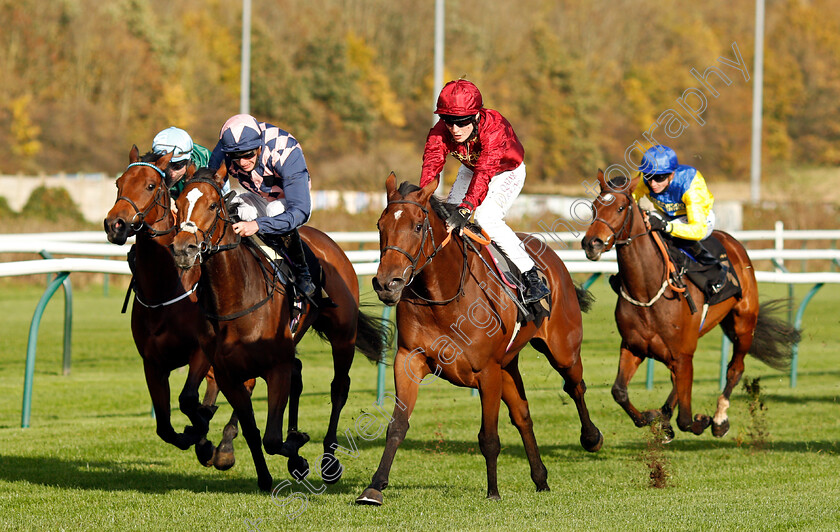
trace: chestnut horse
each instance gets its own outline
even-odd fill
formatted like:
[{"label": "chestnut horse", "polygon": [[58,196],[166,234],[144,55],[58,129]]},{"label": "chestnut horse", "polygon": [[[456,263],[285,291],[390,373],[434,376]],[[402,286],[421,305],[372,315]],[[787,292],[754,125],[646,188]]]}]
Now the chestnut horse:
[{"label": "chestnut horse", "polygon": [[324,444],[320,470],[325,481],[332,484],[340,478],[343,468],[335,455],[338,419],[349,393],[349,372],[356,348],[372,361],[379,361],[389,338],[389,329],[384,321],[360,313],[358,281],[352,264],[338,245],[325,234],[311,227],[300,227],[300,233],[319,261],[324,274],[324,288],[334,306],[323,300],[317,309],[309,308],[302,318],[295,337],[290,330],[291,299],[279,280],[272,263],[250,239],[242,241],[235,233],[220,190],[226,176],[223,168],[216,173],[202,168],[186,185],[177,202],[179,232],[175,235],[173,247],[176,264],[187,271],[200,261],[199,301],[215,331],[215,343],[207,343],[205,349],[214,367],[216,381],[239,417],[243,434],[254,458],[260,490],[270,491],[272,480],[263,454],[249,393],[242,383],[259,375],[266,381],[268,390],[268,418],[262,443],[267,453],[289,456],[289,471],[301,481],[308,470],[305,461],[296,461],[298,443],[283,442],[282,421],[292,382],[296,341],[311,327],[331,344],[335,375],[331,387],[332,412]]},{"label": "chestnut horse", "polygon": [[[213,331],[197,304],[195,290],[200,274],[199,268],[182,271],[176,267],[170,249],[174,234],[174,216],[170,209],[170,176],[165,172],[172,155],[146,154],[142,159],[135,145],[129,155],[130,165],[117,180],[117,200],[104,221],[104,227],[110,242],[123,246],[129,236],[136,236],[133,264],[133,288],[136,293],[131,314],[131,327],[135,345],[143,360],[144,372],[154,411],[158,435],[164,441],[184,450],[195,444],[197,457],[203,465],[227,469],[235,463],[232,441],[238,431],[235,413],[223,431],[223,440],[216,449],[204,437],[216,408],[214,403],[219,390],[212,376],[212,368],[198,341],[201,336],[212,336]],[[176,433],[171,424],[169,377],[171,371],[188,364],[188,375],[179,399],[180,410],[189,418],[192,425],[185,428],[184,433]],[[203,405],[198,402],[198,388],[206,375],[208,384]],[[253,390],[254,380],[247,384]],[[188,175],[195,170],[191,165]]]},{"label": "chestnut horse", "polygon": [[[382,458],[369,486],[355,502],[362,504],[382,505],[382,490],[388,485],[389,473],[398,447],[405,437],[422,378],[431,372],[458,386],[477,388],[481,397],[482,420],[478,440],[487,468],[487,498],[500,499],[497,481],[497,460],[500,450],[498,419],[501,400],[508,406],[511,421],[520,433],[529,463],[531,477],[538,491],[548,491],[547,471],[540,457],[518,364],[518,353],[530,342],[564,378],[564,389],[575,402],[581,424],[581,444],[587,451],[597,451],[603,443],[603,435],[590,419],[584,397],[586,389],[580,355],[582,336],[581,300],[588,303],[588,293],[575,287],[567,270],[556,254],[539,240],[528,238],[524,244],[547,277],[551,291],[551,314],[537,325],[533,322],[518,325],[516,305],[499,290],[500,284],[475,252],[468,252],[466,242],[454,235],[448,239],[440,200],[432,196],[437,185],[436,181],[422,189],[406,181],[397,189],[393,172],[386,181],[388,203],[377,224],[380,232],[380,264],[372,285],[385,305],[397,305],[398,349],[394,361],[394,374],[397,399]],[[486,249],[481,251],[485,261],[492,261]]]},{"label": "chestnut horse", "polygon": [[[595,217],[581,243],[588,259],[595,261],[615,245],[617,252],[621,290],[628,295],[618,298],[615,315],[621,341],[618,373],[611,394],[639,428],[658,419],[662,420],[666,440],[674,437],[669,421],[676,405],[680,405],[676,425],[681,429],[699,435],[711,424],[713,436],[722,437],[730,429],[727,413],[730,395],[742,376],[745,356],[749,353],[771,367],[781,369],[789,366],[792,354],[791,347],[798,340],[799,332],[785,323],[768,315],[776,305],[772,301],[759,306],[757,284],[751,262],[743,246],[726,232],[714,231],[714,235],[722,243],[742,290],[740,298],[731,297],[709,307],[705,319],[702,312],[692,313],[687,301],[669,286],[667,266],[651,232],[647,228],[640,208],[631,195],[641,176],[630,180],[622,176],[606,181],[603,172],[599,170],[600,193],[594,203]],[[693,380],[693,358],[698,339],[719,324],[733,345],[733,354],[728,366],[726,384],[717,402],[717,410],[712,417],[702,414],[692,417],[691,397]],[[641,412],[629,401],[627,386],[645,357],[664,363],[671,372],[672,390],[661,409]],[[686,288],[694,301],[704,301],[704,294],[690,282]]]}]

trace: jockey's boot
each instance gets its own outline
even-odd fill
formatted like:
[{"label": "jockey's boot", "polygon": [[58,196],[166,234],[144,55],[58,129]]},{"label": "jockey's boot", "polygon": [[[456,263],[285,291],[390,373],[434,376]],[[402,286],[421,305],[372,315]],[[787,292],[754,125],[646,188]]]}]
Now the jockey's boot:
[{"label": "jockey's boot", "polygon": [[710,292],[716,294],[722,289],[726,282],[728,272],[728,268],[721,264],[719,258],[715,256],[703,245],[702,241],[690,241],[691,243],[684,248],[693,256],[698,263],[709,266],[715,266],[716,273],[711,281],[709,281],[708,287]]},{"label": "jockey's boot", "polygon": [[549,289],[538,275],[536,266],[521,275],[525,283],[523,294],[523,303],[528,304],[539,301],[551,294]]},{"label": "jockey's boot", "polygon": [[286,251],[291,265],[294,270],[295,276],[295,286],[302,294],[311,299],[316,290],[316,288],[312,281],[310,272],[306,261],[302,242],[297,228],[280,236]]}]

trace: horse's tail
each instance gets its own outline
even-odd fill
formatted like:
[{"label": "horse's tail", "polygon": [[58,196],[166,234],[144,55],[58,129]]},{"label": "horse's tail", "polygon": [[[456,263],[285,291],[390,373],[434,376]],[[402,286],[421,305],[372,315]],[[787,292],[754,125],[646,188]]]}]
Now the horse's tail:
[{"label": "horse's tail", "polygon": [[394,336],[394,329],[392,325],[388,320],[366,314],[359,310],[357,322],[357,326],[356,349],[366,356],[370,361],[375,363],[382,362],[384,357],[386,348],[392,344]]},{"label": "horse's tail", "polygon": [[801,331],[783,320],[772,316],[770,316],[790,304],[788,299],[779,299],[761,303],[752,344],[748,353],[772,368],[782,371],[789,369],[791,364],[793,347],[801,340]]},{"label": "horse's tail", "polygon": [[575,285],[575,289],[581,312],[586,313],[590,311],[595,300],[595,298],[593,294],[585,288]]}]

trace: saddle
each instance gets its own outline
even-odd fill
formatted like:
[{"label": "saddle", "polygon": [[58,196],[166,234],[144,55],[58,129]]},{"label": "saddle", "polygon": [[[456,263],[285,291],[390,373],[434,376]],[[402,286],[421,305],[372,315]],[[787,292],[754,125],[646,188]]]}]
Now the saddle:
[{"label": "saddle", "polygon": [[[551,303],[550,298],[545,298],[536,302],[526,305],[522,301],[521,297],[524,290],[524,284],[522,280],[522,272],[516,267],[493,241],[486,242],[490,239],[478,240],[472,237],[483,234],[482,229],[475,222],[467,225],[469,231],[464,232],[464,238],[470,238],[487,249],[492,258],[494,268],[492,272],[498,279],[498,283],[510,290],[519,301],[517,320],[523,324],[533,321],[538,328],[541,324],[542,320],[551,314]],[[537,267],[538,275],[548,287],[548,282],[546,276]],[[502,292],[503,288],[499,288],[496,292]]]},{"label": "saddle", "polygon": [[715,281],[716,266],[702,265],[686,251],[674,245],[673,240],[663,235],[662,241],[666,243],[669,255],[676,269],[677,277],[680,278],[684,275],[703,292],[708,305],[714,305],[731,297],[741,298],[741,290],[740,281],[731,264],[722,243],[713,235],[703,241],[703,245],[709,252],[720,260],[721,265],[727,269],[726,282],[720,292],[714,293],[708,291],[709,281]]}]

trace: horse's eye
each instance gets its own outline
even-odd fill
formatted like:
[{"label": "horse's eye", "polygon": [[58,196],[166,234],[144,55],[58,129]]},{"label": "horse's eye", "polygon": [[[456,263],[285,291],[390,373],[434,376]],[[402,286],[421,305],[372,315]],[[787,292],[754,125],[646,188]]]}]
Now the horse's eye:
[{"label": "horse's eye", "polygon": [[621,211],[625,210],[626,206],[622,206],[617,209],[617,212],[623,212]]},{"label": "horse's eye", "polygon": [[414,228],[414,231],[418,233],[422,230],[423,226],[423,224],[421,223],[417,223]]},{"label": "horse's eye", "polygon": [[218,208],[218,204],[214,202],[215,203],[211,203],[210,207],[209,205],[209,210],[216,210]]},{"label": "horse's eye", "polygon": [[147,188],[147,190],[151,191],[155,189],[155,184],[153,183],[149,183],[146,188]]}]

